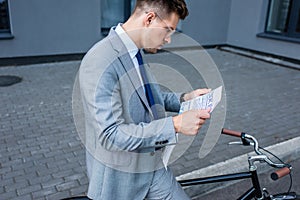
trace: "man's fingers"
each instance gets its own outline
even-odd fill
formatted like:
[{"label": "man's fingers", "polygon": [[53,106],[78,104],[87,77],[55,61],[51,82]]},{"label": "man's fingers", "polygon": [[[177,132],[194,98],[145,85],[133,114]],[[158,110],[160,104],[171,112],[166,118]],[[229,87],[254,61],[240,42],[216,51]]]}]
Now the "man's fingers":
[{"label": "man's fingers", "polygon": [[208,110],[199,110],[198,113],[197,117],[203,119],[209,119],[210,117],[210,109],[206,109]]},{"label": "man's fingers", "polygon": [[197,97],[208,93],[211,92],[211,89],[204,88],[202,89],[197,89],[193,91],[191,91],[191,92],[184,95],[184,100],[187,101]]},{"label": "man's fingers", "polygon": [[211,92],[211,89],[204,88],[202,89],[198,89],[194,91],[195,96],[200,96],[208,93]]},{"label": "man's fingers", "polygon": [[200,129],[206,121],[206,119],[210,118],[210,116],[209,109],[205,110],[193,110],[187,111],[177,116],[173,117],[173,121],[176,133],[177,132],[179,132],[186,135],[196,135],[199,131]]},{"label": "man's fingers", "polygon": [[199,128],[204,124],[206,120],[201,118],[200,118],[197,123],[198,126],[201,126]]}]

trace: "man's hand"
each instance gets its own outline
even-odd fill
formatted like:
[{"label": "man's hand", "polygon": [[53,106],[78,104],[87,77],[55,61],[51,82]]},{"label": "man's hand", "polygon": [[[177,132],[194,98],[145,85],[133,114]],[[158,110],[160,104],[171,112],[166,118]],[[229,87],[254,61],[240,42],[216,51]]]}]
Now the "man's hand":
[{"label": "man's hand", "polygon": [[173,122],[175,130],[177,133],[181,133],[188,136],[193,136],[197,135],[197,134],[204,123],[205,123],[206,119],[210,118],[210,114],[209,111],[211,110],[207,109],[209,110],[191,110],[183,113],[174,117],[173,118]]},{"label": "man's hand", "polygon": [[183,100],[186,101],[188,101],[196,97],[209,93],[211,90],[212,89],[208,89],[204,88],[205,89],[198,89],[193,91],[189,93],[187,93],[183,96]]}]

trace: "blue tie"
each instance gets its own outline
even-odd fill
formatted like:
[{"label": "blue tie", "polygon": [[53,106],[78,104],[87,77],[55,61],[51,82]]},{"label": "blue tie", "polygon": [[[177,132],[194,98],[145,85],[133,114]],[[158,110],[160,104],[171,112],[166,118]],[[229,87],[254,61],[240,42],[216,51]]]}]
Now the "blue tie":
[{"label": "blue tie", "polygon": [[136,55],[136,57],[138,61],[140,72],[144,85],[145,91],[146,96],[151,109],[155,118],[157,118],[157,114],[155,108],[153,108],[151,107],[155,104],[153,95],[148,79],[146,75],[145,66],[144,68],[143,60],[141,55],[140,50],[139,50]]}]

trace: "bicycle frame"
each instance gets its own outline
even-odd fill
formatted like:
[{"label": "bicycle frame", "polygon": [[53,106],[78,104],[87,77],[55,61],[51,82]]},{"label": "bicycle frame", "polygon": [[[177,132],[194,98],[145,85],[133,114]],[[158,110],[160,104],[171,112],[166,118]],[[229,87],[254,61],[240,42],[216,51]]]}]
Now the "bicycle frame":
[{"label": "bicycle frame", "polygon": [[251,179],[253,187],[251,188],[243,194],[237,199],[242,200],[246,200],[254,198],[262,198],[263,196],[260,186],[256,169],[252,171],[230,174],[215,176],[211,176],[207,177],[184,180],[177,181],[181,184],[182,187],[186,187],[188,186],[204,184],[213,183],[223,182],[236,180]]}]

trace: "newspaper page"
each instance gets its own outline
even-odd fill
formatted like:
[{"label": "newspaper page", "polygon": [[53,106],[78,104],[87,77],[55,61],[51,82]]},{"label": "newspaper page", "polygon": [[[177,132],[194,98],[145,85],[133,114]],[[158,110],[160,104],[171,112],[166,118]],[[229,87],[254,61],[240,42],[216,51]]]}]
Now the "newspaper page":
[{"label": "newspaper page", "polygon": [[210,109],[210,111],[211,113],[221,100],[222,94],[222,86],[219,87],[206,94],[195,98],[189,101],[183,102],[181,105],[181,107],[179,113],[182,113],[189,110],[203,110]]},{"label": "newspaper page", "polygon": [[[182,113],[191,110],[203,110],[210,109],[210,113],[212,112],[221,100],[222,94],[222,86],[219,87],[206,94],[195,98],[189,101],[183,102],[181,105],[181,107],[179,113]],[[172,152],[176,145],[171,145],[165,147],[162,157],[164,166],[167,170],[167,165],[170,158]]]}]

